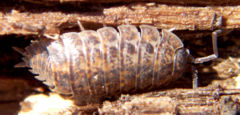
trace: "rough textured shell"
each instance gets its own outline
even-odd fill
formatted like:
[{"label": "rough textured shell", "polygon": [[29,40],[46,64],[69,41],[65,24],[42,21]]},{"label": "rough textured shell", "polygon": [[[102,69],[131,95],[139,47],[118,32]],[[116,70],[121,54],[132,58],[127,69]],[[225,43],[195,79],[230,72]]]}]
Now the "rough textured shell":
[{"label": "rough textured shell", "polygon": [[28,66],[32,68],[32,72],[40,75],[35,77],[46,84],[53,90],[62,94],[72,94],[79,105],[84,105],[90,103],[98,103],[104,100],[105,97],[117,96],[121,93],[127,93],[145,90],[151,90],[165,85],[181,76],[185,68],[187,58],[187,54],[180,39],[174,34],[167,30],[163,30],[160,34],[156,27],[145,25],[140,25],[140,33],[134,25],[122,25],[118,27],[118,31],[111,27],[105,27],[101,28],[96,31],[90,30],[85,30],[78,33],[76,32],[71,32],[60,35],[60,39],[54,41],[46,40],[42,40],[34,42],[28,47],[26,49],[25,55],[28,55],[24,59]]}]

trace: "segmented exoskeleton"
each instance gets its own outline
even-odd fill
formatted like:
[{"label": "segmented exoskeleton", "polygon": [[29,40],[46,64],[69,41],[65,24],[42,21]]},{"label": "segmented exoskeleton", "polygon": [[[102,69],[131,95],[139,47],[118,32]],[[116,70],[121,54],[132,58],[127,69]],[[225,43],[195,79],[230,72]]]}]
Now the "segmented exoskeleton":
[{"label": "segmented exoskeleton", "polygon": [[117,96],[123,93],[135,92],[142,90],[151,90],[166,85],[180,77],[184,71],[188,62],[191,63],[200,63],[217,58],[218,54],[216,45],[217,31],[213,33],[213,38],[214,54],[206,57],[194,59],[185,48],[181,40],[174,34],[170,30],[163,29],[160,33],[156,27],[145,25],[140,25],[140,33],[134,25],[119,25],[117,30],[111,27],[105,27],[101,28],[96,31],[90,30],[84,30],[80,32],[71,32],[62,34],[58,40],[51,40],[43,39],[34,42],[29,46],[22,53],[24,56],[25,65],[32,68],[31,71],[39,76],[35,77],[42,81],[53,90],[61,94],[68,94],[73,95],[75,100],[78,105],[85,105],[89,103],[100,103],[107,97]]}]

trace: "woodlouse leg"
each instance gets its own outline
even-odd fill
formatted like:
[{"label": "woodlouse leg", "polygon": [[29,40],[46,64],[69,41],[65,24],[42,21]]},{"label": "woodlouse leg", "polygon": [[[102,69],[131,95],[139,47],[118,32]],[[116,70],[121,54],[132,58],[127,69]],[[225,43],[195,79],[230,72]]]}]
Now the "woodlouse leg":
[{"label": "woodlouse leg", "polygon": [[167,31],[173,32],[172,31],[176,30],[176,28],[171,28]]},{"label": "woodlouse leg", "polygon": [[198,72],[194,65],[191,66],[192,72],[192,85],[193,89],[196,89],[198,86]]},{"label": "woodlouse leg", "polygon": [[57,34],[53,36],[45,34],[43,36],[47,38],[55,40],[59,39],[59,34]]},{"label": "woodlouse leg", "polygon": [[218,52],[217,41],[217,37],[219,33],[222,33],[222,30],[217,30],[213,32],[212,35],[212,41],[214,54],[212,54],[208,56],[196,58],[192,61],[195,61],[192,63],[197,64],[210,61],[211,60],[216,59],[218,56]]},{"label": "woodlouse leg", "polygon": [[77,21],[78,25],[79,25],[80,31],[86,30],[85,29],[80,21]]}]

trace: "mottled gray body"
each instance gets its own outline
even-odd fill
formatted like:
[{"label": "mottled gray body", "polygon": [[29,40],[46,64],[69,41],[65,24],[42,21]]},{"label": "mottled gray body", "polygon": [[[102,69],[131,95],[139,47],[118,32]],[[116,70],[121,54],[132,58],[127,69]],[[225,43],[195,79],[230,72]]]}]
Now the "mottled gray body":
[{"label": "mottled gray body", "polygon": [[160,33],[155,27],[146,25],[140,25],[140,33],[134,25],[122,25],[118,27],[118,31],[111,27],[105,27],[101,28],[96,31],[90,30],[85,30],[78,33],[74,32],[65,33],[57,40],[52,41],[48,40],[43,40],[33,43],[28,47],[26,49],[25,53],[26,57],[24,59],[31,68],[33,73],[39,74],[36,78],[43,81],[46,84],[53,90],[61,94],[72,94],[74,97],[78,105],[85,105],[89,103],[99,103],[107,97],[118,96],[122,93],[130,93],[144,90],[145,91],[155,89],[168,84],[170,82],[175,80],[181,76],[186,66],[188,58],[188,53],[184,48],[182,41],[174,34],[167,30],[162,30]]}]

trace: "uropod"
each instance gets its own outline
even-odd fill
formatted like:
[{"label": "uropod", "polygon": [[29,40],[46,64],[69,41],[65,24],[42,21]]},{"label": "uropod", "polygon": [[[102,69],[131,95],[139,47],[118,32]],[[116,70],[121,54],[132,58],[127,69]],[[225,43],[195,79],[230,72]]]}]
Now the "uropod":
[{"label": "uropod", "polygon": [[[160,32],[156,27],[148,25],[139,25],[140,31],[133,25],[119,25],[117,30],[111,27],[104,27],[95,31],[91,30],[84,30],[80,32],[70,32],[60,35],[59,39],[41,39],[37,41],[33,41],[30,46],[26,47],[25,51],[21,51],[17,48],[14,48],[24,56],[23,58],[24,62],[18,66],[30,67],[32,73],[37,74],[36,78],[46,84],[51,90],[63,95],[72,95],[77,105],[84,105],[96,103],[100,103],[105,99],[109,97],[118,96],[122,93],[130,93],[140,91],[149,91],[164,86],[177,79],[183,74],[188,62],[194,64],[206,62],[214,59],[218,57],[217,42],[217,34],[222,31],[218,30],[212,33],[213,50],[214,54],[205,57],[195,58],[192,57],[187,49],[185,49],[182,42],[175,34],[168,30],[164,29]],[[197,83],[195,78],[194,83],[194,87],[197,87]],[[194,78],[198,77],[194,73]]]}]

